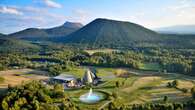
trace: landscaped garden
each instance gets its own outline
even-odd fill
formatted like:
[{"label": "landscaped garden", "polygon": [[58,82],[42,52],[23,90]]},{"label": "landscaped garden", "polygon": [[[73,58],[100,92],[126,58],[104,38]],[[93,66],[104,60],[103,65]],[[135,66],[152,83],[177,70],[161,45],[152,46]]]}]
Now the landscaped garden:
[{"label": "landscaped garden", "polygon": [[[65,90],[65,91],[72,100],[73,101],[77,104],[79,104],[80,107],[88,109],[97,108],[101,108],[105,106],[106,106],[110,105],[108,104],[114,101],[118,106],[124,105],[135,104],[141,104],[153,102],[155,103],[159,102],[164,103],[164,97],[168,97],[168,102],[182,102],[186,101],[191,100],[191,96],[190,89],[195,85],[191,77],[179,74],[162,74],[152,75],[148,74],[148,76],[144,75],[137,75],[133,74],[129,71],[130,76],[123,77],[115,76],[115,72],[118,71],[118,68],[97,68],[97,75],[102,78],[103,82],[97,86],[92,86],[93,90],[94,91],[98,91],[102,92],[108,96],[103,100],[94,104],[90,104],[82,103],[79,99],[79,97],[83,94],[88,93],[91,87],[87,87],[82,89]],[[167,87],[167,83],[170,82],[174,81],[176,79],[179,81],[178,88],[173,88]],[[72,71],[75,72],[77,71],[78,78],[79,77],[83,75],[82,70],[83,72],[83,68],[79,68]],[[187,92],[182,91],[183,88],[187,89]]]}]

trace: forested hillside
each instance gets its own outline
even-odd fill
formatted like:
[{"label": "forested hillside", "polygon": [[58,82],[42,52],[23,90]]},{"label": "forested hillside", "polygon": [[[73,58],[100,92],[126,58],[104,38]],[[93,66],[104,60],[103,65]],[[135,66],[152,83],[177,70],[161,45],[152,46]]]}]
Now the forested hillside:
[{"label": "forested hillside", "polygon": [[32,50],[36,51],[40,49],[40,47],[36,45],[30,43],[26,41],[15,39],[4,37],[0,37],[0,52],[4,53],[9,52],[15,52],[19,51],[24,52],[29,50],[30,51],[34,51]]},{"label": "forested hillside", "polygon": [[51,28],[45,29],[34,28],[30,28],[17,32],[13,33],[9,35],[10,37],[15,38],[26,40],[33,41],[49,41],[49,40],[51,41],[56,38],[61,37],[63,37],[77,30],[82,27],[82,24],[78,23],[68,22],[64,23],[63,25]]}]

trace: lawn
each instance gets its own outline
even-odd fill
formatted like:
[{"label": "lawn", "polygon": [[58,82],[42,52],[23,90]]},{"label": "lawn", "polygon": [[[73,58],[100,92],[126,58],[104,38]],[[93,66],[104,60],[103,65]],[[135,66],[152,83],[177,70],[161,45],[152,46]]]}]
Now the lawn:
[{"label": "lawn", "polygon": [[78,78],[82,78],[86,70],[85,68],[81,68],[77,67],[79,68],[74,68],[68,72],[64,72],[64,74],[68,74],[73,75]]},{"label": "lawn", "polygon": [[160,64],[156,63],[142,63],[144,64],[140,65],[139,69],[141,70],[152,71],[161,71],[162,70],[162,66],[161,68]]}]

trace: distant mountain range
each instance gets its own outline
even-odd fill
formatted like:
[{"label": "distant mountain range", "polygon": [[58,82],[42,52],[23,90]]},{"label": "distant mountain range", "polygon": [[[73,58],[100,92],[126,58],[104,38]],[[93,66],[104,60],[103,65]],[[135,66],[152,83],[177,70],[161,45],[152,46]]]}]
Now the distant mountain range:
[{"label": "distant mountain range", "polygon": [[[98,47],[109,48],[123,48],[146,47],[166,47],[177,48],[175,47],[184,48],[194,48],[195,46],[195,34],[188,35],[182,34],[184,35],[172,34],[161,34],[134,23],[129,22],[112,20],[108,19],[98,18],[88,24],[84,26],[80,23],[77,23],[67,22],[60,26],[48,29],[29,28],[6,36],[6,38],[10,38],[19,39],[31,41],[40,41],[45,42],[43,41],[49,42],[47,41],[58,43],[69,45],[74,45],[79,47],[100,48]],[[20,40],[18,41],[21,42]]]},{"label": "distant mountain range", "polygon": [[33,41],[48,40],[50,40],[54,38],[65,36],[77,30],[83,26],[81,23],[66,22],[62,25],[57,27],[46,29],[30,28],[14,33],[8,35],[11,37],[21,39]]},{"label": "distant mountain range", "polygon": [[[33,50],[37,50],[41,48],[37,45],[30,43],[32,42],[27,42],[30,41],[47,41],[57,37],[65,36],[77,30],[83,26],[81,23],[66,22],[62,25],[57,27],[46,29],[30,28],[14,33],[7,35],[3,35],[5,34],[0,33],[0,52],[5,51],[22,51]],[[25,41],[26,39],[27,41]]]},{"label": "distant mountain range", "polygon": [[195,25],[176,25],[178,26],[173,26],[160,28],[154,29],[157,31],[161,33],[177,34],[195,34]]}]

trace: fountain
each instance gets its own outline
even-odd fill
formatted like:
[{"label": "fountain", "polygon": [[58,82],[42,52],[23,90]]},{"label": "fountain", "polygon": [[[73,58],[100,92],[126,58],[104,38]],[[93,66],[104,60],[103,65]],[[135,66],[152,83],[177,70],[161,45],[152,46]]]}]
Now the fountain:
[{"label": "fountain", "polygon": [[98,92],[94,92],[93,93],[92,88],[90,88],[89,92],[85,94],[81,95],[79,99],[83,102],[86,103],[92,103],[90,104],[95,103],[99,102],[99,101],[104,99],[104,95]]}]

